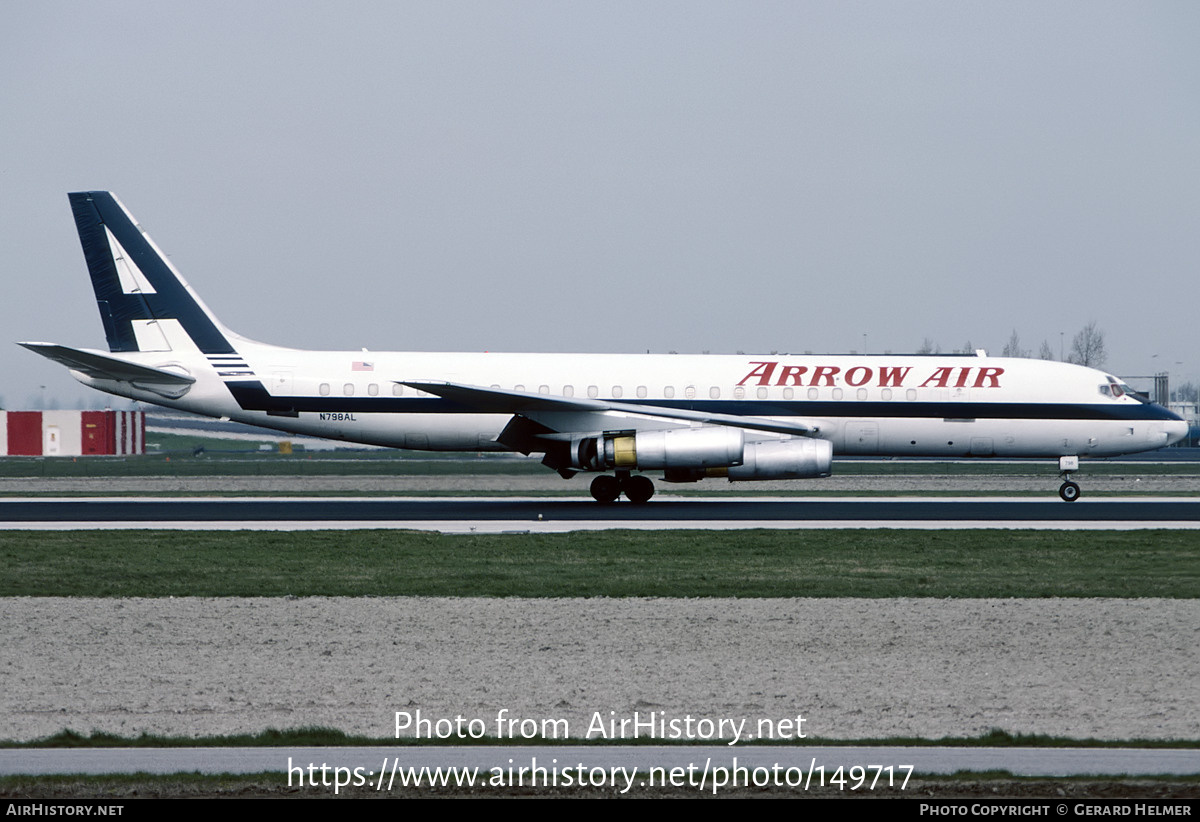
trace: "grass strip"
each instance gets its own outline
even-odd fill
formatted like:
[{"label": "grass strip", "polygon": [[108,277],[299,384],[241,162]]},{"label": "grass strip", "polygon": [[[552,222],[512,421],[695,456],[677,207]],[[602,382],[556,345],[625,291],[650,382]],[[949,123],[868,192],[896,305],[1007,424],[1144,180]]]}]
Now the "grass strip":
[{"label": "grass strip", "polygon": [[210,453],[195,456],[188,454],[150,454],[126,457],[7,457],[0,459],[0,478],[80,478],[141,477],[276,476],[291,477],[326,476],[493,475],[547,475],[549,471],[534,460],[497,456],[474,459],[409,459],[395,457],[393,452],[364,452],[360,454],[305,452],[288,455],[245,453]]},{"label": "grass strip", "polygon": [[[0,748],[21,749],[236,747],[305,747],[476,746],[515,747],[512,738],[483,737],[478,739],[455,737],[441,741],[415,738],[373,737],[350,735],[332,728],[303,727],[284,730],[270,729],[254,734],[179,737],[145,734],[125,736],[96,731],[86,735],[68,730],[37,740],[27,741],[0,740]],[[964,748],[985,747],[1191,749],[1200,748],[1200,740],[1112,740],[1082,739],[1035,734],[1013,734],[997,728],[987,733],[972,737],[943,737],[939,738],[899,737],[852,739],[828,739],[816,737],[783,741],[754,740],[754,747],[769,745],[782,747],[829,746],[854,747],[914,747],[923,746]],[[535,738],[521,741],[524,746],[564,745],[569,746],[592,744],[602,747],[621,745],[638,746],[638,740],[583,740],[575,737],[564,739]],[[689,747],[697,743],[689,741],[667,742],[659,740],[653,744]]]},{"label": "grass strip", "polygon": [[1137,597],[1194,598],[1200,595],[1200,531],[878,530],[590,531],[555,534],[499,534],[455,535],[391,530],[285,532],[149,531],[0,531],[0,596],[156,597],[209,596],[710,597],[932,597],[936,598]]},{"label": "grass strip", "polygon": [[[696,798],[716,795],[727,798],[799,798],[980,799],[991,802],[1003,799],[1042,799],[1046,803],[1085,800],[1196,798],[1200,793],[1200,778],[1187,776],[1137,777],[1017,777],[1005,772],[961,773],[946,776],[914,774],[904,789],[879,787],[874,790],[853,791],[832,785],[823,787],[744,787],[700,791],[696,786],[640,786],[649,782],[647,773],[634,791],[623,795],[619,786],[528,787],[491,785],[486,768],[476,786],[441,786],[399,787],[382,793],[373,786],[340,788],[337,798],[614,798]],[[97,799],[124,802],[132,799],[191,798],[254,799],[264,798],[333,799],[333,787],[303,787],[290,784],[286,773],[266,773],[241,775],[153,774],[86,776],[0,776],[0,797],[12,799]]]}]

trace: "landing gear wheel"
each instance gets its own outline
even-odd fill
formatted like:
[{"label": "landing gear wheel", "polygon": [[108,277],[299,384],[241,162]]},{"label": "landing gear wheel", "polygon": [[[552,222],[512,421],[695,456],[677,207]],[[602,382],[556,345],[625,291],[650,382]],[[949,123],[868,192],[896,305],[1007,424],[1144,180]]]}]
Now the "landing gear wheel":
[{"label": "landing gear wheel", "polygon": [[622,489],[629,501],[635,504],[642,504],[647,502],[653,496],[655,491],[653,483],[649,478],[643,475],[629,477]]},{"label": "landing gear wheel", "polygon": [[1063,483],[1060,487],[1059,492],[1060,497],[1065,501],[1070,502],[1076,501],[1079,497],[1081,492],[1079,485],[1071,481]]},{"label": "landing gear wheel", "polygon": [[616,477],[608,475],[600,475],[593,480],[590,486],[590,490],[591,494],[596,501],[606,504],[614,502],[621,492],[620,484]]}]

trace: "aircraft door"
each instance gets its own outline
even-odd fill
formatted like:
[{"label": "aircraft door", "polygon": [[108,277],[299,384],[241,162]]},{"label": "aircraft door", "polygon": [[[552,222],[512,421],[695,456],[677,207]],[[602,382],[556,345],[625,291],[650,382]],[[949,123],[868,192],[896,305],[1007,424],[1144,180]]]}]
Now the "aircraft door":
[{"label": "aircraft door", "polygon": [[871,420],[852,420],[847,422],[845,430],[845,444],[847,453],[864,454],[878,453],[878,441],[879,437],[878,422]]},{"label": "aircraft door", "polygon": [[272,370],[268,377],[267,384],[267,388],[269,393],[274,396],[290,396],[293,392],[293,372],[289,370]]},{"label": "aircraft door", "polygon": [[47,425],[44,431],[43,454],[47,456],[54,456],[61,454],[61,432],[59,426],[55,425]]},{"label": "aircraft door", "polygon": [[995,455],[995,451],[992,437],[972,437],[971,442],[970,455],[975,456],[986,457]]}]

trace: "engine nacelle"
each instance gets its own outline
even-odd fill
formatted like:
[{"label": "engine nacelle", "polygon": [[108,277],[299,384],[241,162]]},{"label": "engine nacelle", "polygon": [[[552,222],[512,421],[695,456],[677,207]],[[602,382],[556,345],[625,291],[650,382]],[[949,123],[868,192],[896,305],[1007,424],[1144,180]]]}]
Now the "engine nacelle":
[{"label": "engine nacelle", "polygon": [[810,438],[795,438],[786,440],[753,442],[745,444],[742,463],[727,469],[727,476],[730,481],[810,478],[829,476],[831,472],[832,454],[832,444],[826,440]]},{"label": "engine nacelle", "polygon": [[612,469],[634,470],[667,469],[700,469],[736,466],[742,462],[745,443],[743,430],[721,427],[670,429],[579,438],[571,442],[572,468],[601,471]]}]

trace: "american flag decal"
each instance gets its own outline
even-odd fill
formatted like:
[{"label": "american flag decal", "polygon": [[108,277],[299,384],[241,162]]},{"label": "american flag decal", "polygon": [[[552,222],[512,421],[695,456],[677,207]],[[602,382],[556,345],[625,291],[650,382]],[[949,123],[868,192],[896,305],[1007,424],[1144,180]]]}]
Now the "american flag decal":
[{"label": "american flag decal", "polygon": [[374,371],[374,363],[357,361],[352,364],[352,371]]}]

